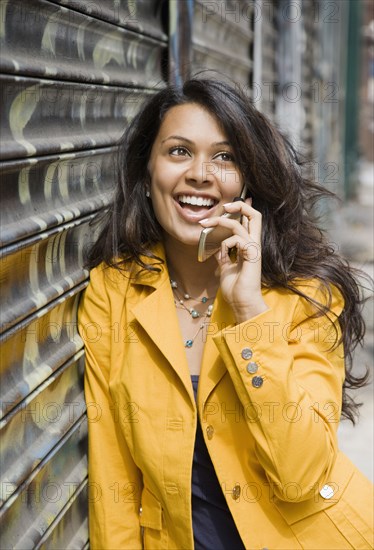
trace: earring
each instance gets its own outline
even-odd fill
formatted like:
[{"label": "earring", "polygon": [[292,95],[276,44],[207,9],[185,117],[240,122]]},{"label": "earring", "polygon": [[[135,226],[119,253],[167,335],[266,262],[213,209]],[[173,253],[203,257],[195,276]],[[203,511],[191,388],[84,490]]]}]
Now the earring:
[{"label": "earring", "polygon": [[148,189],[146,192],[146,196],[148,199],[151,195],[150,196],[150,192]]}]

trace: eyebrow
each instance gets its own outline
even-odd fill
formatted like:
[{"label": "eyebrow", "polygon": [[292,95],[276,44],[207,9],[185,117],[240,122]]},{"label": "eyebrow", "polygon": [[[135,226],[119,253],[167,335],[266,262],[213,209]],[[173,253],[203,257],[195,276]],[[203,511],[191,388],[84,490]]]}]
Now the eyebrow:
[{"label": "eyebrow", "polygon": [[[163,143],[169,140],[173,139],[180,140],[186,142],[190,144],[193,144],[194,142],[185,137],[177,135],[171,135],[164,139],[161,143]],[[224,145],[232,147],[228,141],[224,140],[225,141],[221,141],[212,143],[212,146],[219,146]]]}]

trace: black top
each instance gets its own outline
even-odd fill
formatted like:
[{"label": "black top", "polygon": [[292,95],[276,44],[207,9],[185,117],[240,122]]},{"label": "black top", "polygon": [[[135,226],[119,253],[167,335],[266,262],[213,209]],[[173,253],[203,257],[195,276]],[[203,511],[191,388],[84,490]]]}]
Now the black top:
[{"label": "black top", "polygon": [[[195,443],[192,473],[192,515],[195,550],[246,550],[240,537],[222,491],[204,440],[200,422],[198,422]],[[191,378],[196,400],[199,375],[192,375]]]}]

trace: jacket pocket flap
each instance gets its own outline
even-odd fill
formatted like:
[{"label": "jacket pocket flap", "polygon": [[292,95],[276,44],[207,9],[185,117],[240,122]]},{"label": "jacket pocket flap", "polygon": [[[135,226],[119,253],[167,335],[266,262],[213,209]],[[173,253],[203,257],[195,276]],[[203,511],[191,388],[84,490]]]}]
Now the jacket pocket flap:
[{"label": "jacket pocket flap", "polygon": [[142,509],[140,517],[140,524],[142,527],[146,527],[158,530],[162,530],[162,505],[156,498],[148,489],[144,488],[142,495]]},{"label": "jacket pocket flap", "polygon": [[343,453],[339,452],[337,458],[326,482],[314,496],[308,500],[295,502],[283,501],[277,498],[274,499],[274,503],[286,522],[290,525],[311,515],[326,509],[330,507],[339,501],[353,474],[355,469],[353,464]]}]

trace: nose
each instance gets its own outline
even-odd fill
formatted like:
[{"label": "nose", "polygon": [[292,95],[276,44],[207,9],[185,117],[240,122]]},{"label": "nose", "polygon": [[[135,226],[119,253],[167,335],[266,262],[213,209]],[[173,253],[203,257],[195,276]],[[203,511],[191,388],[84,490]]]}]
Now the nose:
[{"label": "nose", "polygon": [[191,162],[186,173],[186,180],[199,185],[206,183],[210,183],[214,180],[214,176],[217,172],[218,168],[213,162],[207,160],[201,156],[197,156],[191,160]]}]

